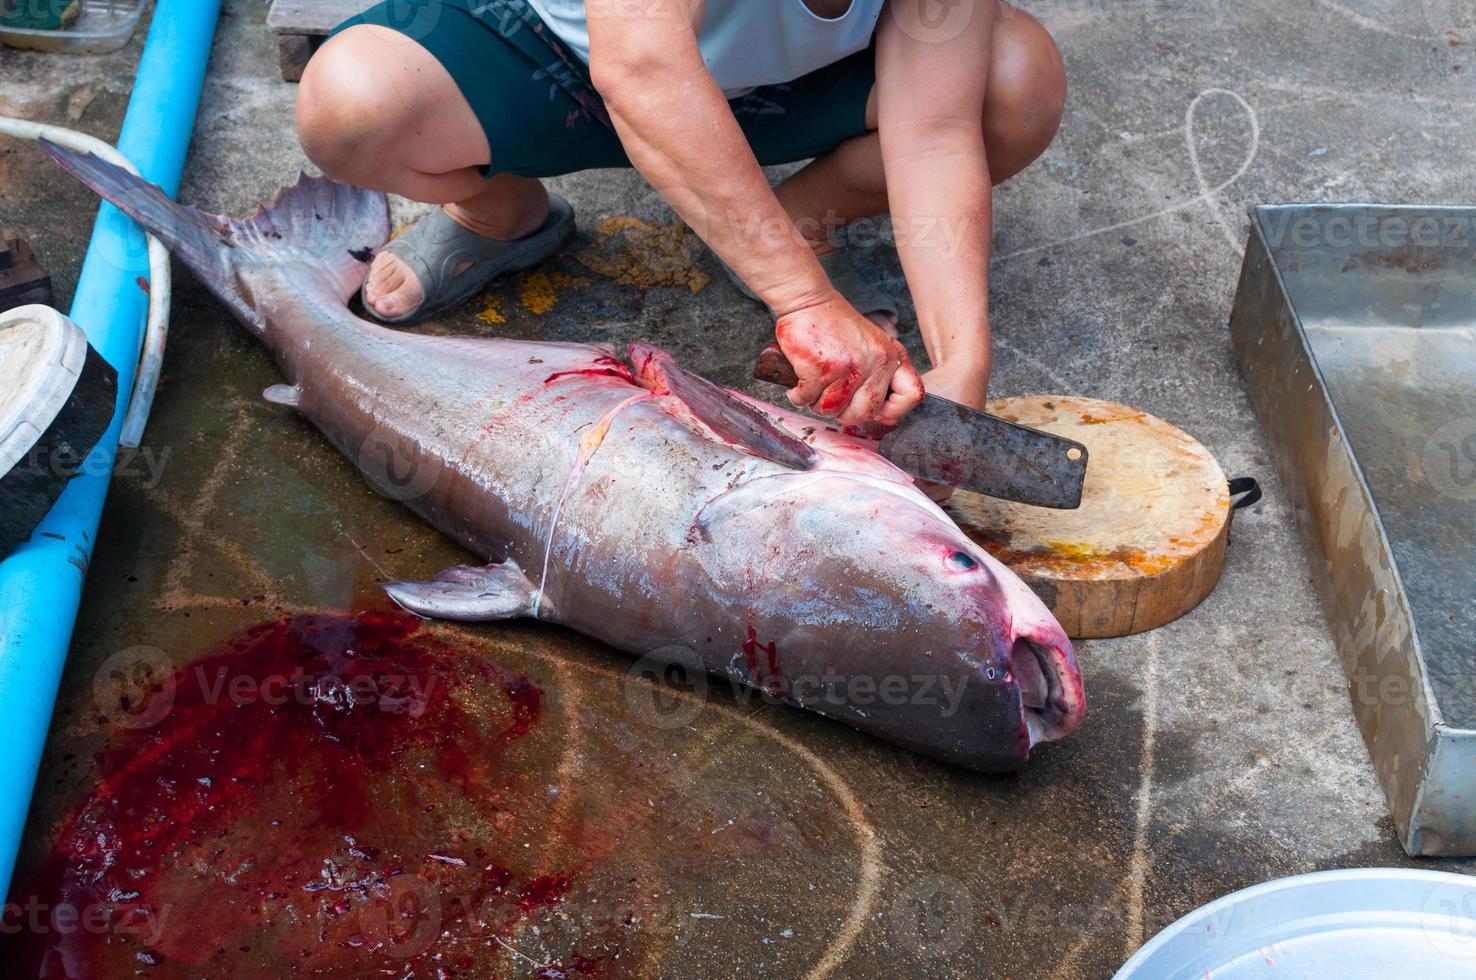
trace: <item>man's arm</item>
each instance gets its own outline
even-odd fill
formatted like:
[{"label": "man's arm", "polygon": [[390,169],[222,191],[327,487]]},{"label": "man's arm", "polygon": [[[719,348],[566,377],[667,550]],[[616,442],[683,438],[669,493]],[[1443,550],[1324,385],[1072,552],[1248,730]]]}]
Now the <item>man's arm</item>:
[{"label": "man's arm", "polygon": [[899,419],[921,399],[922,387],[900,344],[854,310],[833,289],[813,253],[775,197],[723,95],[702,61],[694,25],[700,21],[701,0],[671,0],[654,5],[587,4],[591,76],[633,165],[699,235],[775,313],[777,339],[799,375],[800,385],[789,393],[791,401],[850,423]]},{"label": "man's arm", "polygon": [[980,56],[988,57],[1000,11],[997,0],[962,0],[967,8],[937,22],[935,0],[890,0],[877,31],[877,111],[889,206],[901,262],[916,308],[919,326],[934,368],[923,378],[928,390],[982,408],[990,372],[990,331],[988,317],[988,259],[992,220],[992,192],[982,124],[987,72],[979,69]]}]

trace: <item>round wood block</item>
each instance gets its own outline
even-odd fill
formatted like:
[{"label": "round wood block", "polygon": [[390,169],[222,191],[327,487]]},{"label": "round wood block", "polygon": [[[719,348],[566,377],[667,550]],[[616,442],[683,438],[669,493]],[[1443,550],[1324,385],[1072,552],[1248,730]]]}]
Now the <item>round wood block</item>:
[{"label": "round wood block", "polygon": [[1147,413],[1115,403],[1073,396],[1023,396],[990,401],[990,413],[1076,440],[1087,446],[1089,457],[1080,509],[1048,509],[957,491],[946,509],[969,536],[1018,574],[1045,601],[1070,637],[1077,638],[1120,636],[1155,628],[1194,608],[1214,587],[1222,570],[1229,525],[1229,494],[1226,476],[1206,448],[1175,426]]}]

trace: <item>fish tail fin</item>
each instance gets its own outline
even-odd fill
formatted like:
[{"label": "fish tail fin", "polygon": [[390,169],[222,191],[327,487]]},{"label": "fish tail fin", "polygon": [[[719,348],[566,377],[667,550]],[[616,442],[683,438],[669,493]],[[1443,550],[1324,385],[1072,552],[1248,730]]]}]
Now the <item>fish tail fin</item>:
[{"label": "fish tail fin", "polygon": [[389,236],[389,208],[384,195],[305,174],[248,217],[236,219],[209,213],[173,201],[157,185],[89,153],[78,153],[41,139],[41,146],[61,167],[148,230],[199,277],[203,284],[244,322],[264,335],[265,322],[241,273],[250,268],[274,267],[284,275],[304,272],[345,301],[360,287],[373,253]]}]

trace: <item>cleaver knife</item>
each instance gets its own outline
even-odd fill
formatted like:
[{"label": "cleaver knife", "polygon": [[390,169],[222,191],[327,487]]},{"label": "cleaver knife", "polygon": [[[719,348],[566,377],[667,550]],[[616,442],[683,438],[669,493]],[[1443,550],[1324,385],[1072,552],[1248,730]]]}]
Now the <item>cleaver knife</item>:
[{"label": "cleaver knife", "polygon": [[[878,452],[901,469],[918,478],[1008,500],[1049,508],[1072,509],[1079,507],[1089,453],[1081,443],[1003,419],[932,394],[925,394],[922,403],[879,440]],[[760,354],[752,376],[757,380],[792,388],[799,382],[793,366],[776,343],[770,343]]]}]

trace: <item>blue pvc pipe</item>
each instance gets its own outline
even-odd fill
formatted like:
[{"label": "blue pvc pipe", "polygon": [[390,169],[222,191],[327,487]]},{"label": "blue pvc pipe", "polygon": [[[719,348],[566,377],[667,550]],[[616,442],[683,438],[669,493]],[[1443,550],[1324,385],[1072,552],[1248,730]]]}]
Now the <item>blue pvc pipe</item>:
[{"label": "blue pvc pipe", "polygon": [[[0,797],[0,895],[7,892],[42,753],[111,474],[123,416],[140,353],[148,299],[135,281],[149,273],[146,240],[138,227],[109,204],[100,208],[70,314],[97,350],[118,372],[119,403],[111,426],[29,542],[0,563]],[[220,0],[157,0],[118,147],[149,180],[176,194],[194,124],[220,7]]]}]

